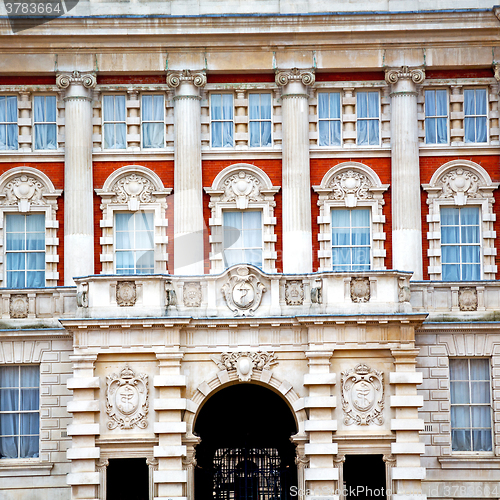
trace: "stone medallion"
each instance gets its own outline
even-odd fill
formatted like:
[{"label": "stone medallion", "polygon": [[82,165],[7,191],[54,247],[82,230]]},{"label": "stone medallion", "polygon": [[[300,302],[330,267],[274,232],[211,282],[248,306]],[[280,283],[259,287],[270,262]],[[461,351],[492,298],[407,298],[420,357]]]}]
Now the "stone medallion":
[{"label": "stone medallion", "polygon": [[370,297],[370,283],[369,278],[352,278],[350,282],[350,286],[351,300],[356,303],[364,303],[369,301]]},{"label": "stone medallion", "polygon": [[459,289],[459,307],[461,311],[477,311],[477,305],[478,307],[477,298],[477,292],[475,288],[471,287],[464,287]]},{"label": "stone medallion", "polygon": [[249,268],[245,266],[239,266],[233,276],[231,276],[228,282],[224,284],[221,290],[228,306],[232,310],[236,316],[253,316],[256,310],[259,306],[261,302],[263,292],[265,292],[266,288],[255,275],[251,274]]},{"label": "stone medallion", "polygon": [[304,301],[304,290],[302,281],[292,280],[294,281],[287,281],[285,285],[285,300],[287,305],[292,306],[298,305],[302,305]]},{"label": "stone medallion", "polygon": [[183,294],[184,306],[189,307],[200,307],[202,299],[202,292],[200,283],[196,282],[189,282],[184,284],[183,290]]},{"label": "stone medallion", "polygon": [[24,295],[12,295],[10,298],[10,317],[13,318],[19,319],[23,318],[27,318],[28,314],[28,298]]},{"label": "stone medallion", "polygon": [[116,288],[116,300],[118,305],[122,307],[134,306],[136,302],[136,286],[135,282],[131,281],[124,281],[122,282],[118,282]]}]

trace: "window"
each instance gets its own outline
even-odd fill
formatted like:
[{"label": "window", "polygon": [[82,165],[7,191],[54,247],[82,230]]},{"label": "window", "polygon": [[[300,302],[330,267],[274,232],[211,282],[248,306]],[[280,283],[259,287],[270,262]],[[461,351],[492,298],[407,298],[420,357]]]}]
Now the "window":
[{"label": "window", "polygon": [[450,383],[451,417],[452,451],[492,451],[492,441],[491,388],[489,359],[450,359]]},{"label": "window", "polygon": [[145,274],[154,272],[154,215],[150,212],[138,212],[134,213],[115,213],[116,259],[116,274]]},{"label": "window", "polygon": [[261,211],[223,211],[223,223],[224,229],[223,233],[224,245],[223,243],[225,267],[229,267],[236,264],[241,263],[252,264],[258,267],[262,268],[262,215]]},{"label": "window", "polygon": [[35,150],[53,150],[57,148],[57,134],[56,111],[56,96],[34,96],[34,123],[35,145]]},{"label": "window", "polygon": [[126,103],[124,95],[104,95],[102,103],[103,105],[103,129],[104,149],[126,149]]},{"label": "window", "polygon": [[5,244],[6,252],[6,283],[8,288],[22,288],[41,287],[45,286],[45,219],[44,214],[31,214],[27,215],[16,213],[6,214]]},{"label": "window", "polygon": [[165,114],[164,95],[142,95],[142,138],[143,148],[163,148],[165,139],[164,137],[165,125]]},{"label": "window", "polygon": [[334,209],[332,212],[332,255],[333,271],[361,271],[370,269],[370,209]]},{"label": "window", "polygon": [[447,144],[448,140],[447,122],[448,120],[447,90],[425,90],[425,140],[427,144]]},{"label": "window", "polygon": [[356,97],[357,123],[357,145],[379,145],[380,140],[379,139],[380,134],[379,131],[379,92],[357,92]]},{"label": "window", "polygon": [[481,275],[480,254],[481,256],[480,233],[480,226],[479,207],[463,207],[459,208],[449,207],[441,207],[441,236],[442,258],[442,280],[447,281],[474,280],[479,280]]},{"label": "window", "polygon": [[271,132],[272,127],[271,118],[271,93],[251,93],[249,96],[249,125],[250,147],[264,147],[272,145]]},{"label": "window", "polygon": [[17,96],[0,96],[0,150],[17,150],[18,146],[17,103]]},{"label": "window", "polygon": [[487,142],[487,93],[486,89],[466,89],[464,92],[464,127],[465,143],[483,143]]},{"label": "window", "polygon": [[0,367],[0,459],[32,458],[38,457],[39,449],[39,366],[4,366]]},{"label": "window", "polygon": [[211,94],[210,98],[211,128],[211,143],[212,147],[234,147],[234,132],[233,109],[233,94]]},{"label": "window", "polygon": [[319,137],[319,146],[339,146],[341,143],[341,126],[340,117],[341,113],[340,96],[340,92],[328,93],[322,92],[318,94],[318,115]]}]

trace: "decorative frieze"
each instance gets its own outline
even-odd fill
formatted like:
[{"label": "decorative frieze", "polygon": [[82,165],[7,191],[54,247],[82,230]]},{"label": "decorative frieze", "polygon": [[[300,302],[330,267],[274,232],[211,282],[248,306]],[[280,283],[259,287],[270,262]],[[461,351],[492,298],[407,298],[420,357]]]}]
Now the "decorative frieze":
[{"label": "decorative frieze", "polygon": [[249,381],[251,378],[254,370],[262,371],[263,370],[268,370],[274,365],[278,363],[274,352],[271,353],[259,351],[260,352],[225,352],[221,354],[220,358],[212,357],[212,360],[216,363],[220,370],[225,370],[229,372],[236,371],[237,374],[240,381]]},{"label": "decorative frieze", "polygon": [[222,290],[223,295],[228,307],[233,311],[235,316],[253,316],[256,310],[259,306],[261,302],[263,292],[267,289],[254,274],[251,274],[248,266],[240,266],[236,268],[236,273],[229,278],[228,282],[223,285]]}]

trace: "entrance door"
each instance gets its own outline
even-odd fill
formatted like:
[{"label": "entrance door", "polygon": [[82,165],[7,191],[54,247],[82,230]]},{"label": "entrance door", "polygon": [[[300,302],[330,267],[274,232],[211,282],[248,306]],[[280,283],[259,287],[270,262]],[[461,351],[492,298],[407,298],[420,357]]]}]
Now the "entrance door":
[{"label": "entrance door", "polygon": [[386,481],[385,464],[383,460],[383,455],[347,455],[343,467],[343,474],[346,494],[346,500],[386,500],[387,496],[386,491]]},{"label": "entrance door", "polygon": [[106,500],[149,500],[149,469],[145,458],[128,458],[124,459],[110,459],[107,469],[106,494]]}]

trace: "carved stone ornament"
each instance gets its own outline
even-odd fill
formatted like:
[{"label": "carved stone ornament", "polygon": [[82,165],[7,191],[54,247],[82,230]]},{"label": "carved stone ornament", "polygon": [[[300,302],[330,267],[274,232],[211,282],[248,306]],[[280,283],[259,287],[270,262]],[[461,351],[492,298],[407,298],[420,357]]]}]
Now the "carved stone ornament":
[{"label": "carved stone ornament", "polygon": [[311,288],[311,302],[315,304],[322,304],[322,286],[317,286],[319,287],[315,287]]},{"label": "carved stone ornament", "polygon": [[304,289],[302,281],[294,280],[285,282],[285,300],[287,305],[291,306],[302,305],[304,301]]},{"label": "carved stone ornament", "polygon": [[425,70],[421,68],[410,68],[407,66],[403,66],[398,69],[387,69],[385,75],[385,79],[388,84],[393,84],[397,83],[401,79],[410,79],[416,84],[422,83],[425,79]]},{"label": "carved stone ornament", "polygon": [[477,297],[477,292],[476,288],[472,287],[461,287],[459,290],[459,296],[458,298],[460,311],[477,311],[478,304]]},{"label": "carved stone ornament", "polygon": [[122,307],[135,306],[137,296],[136,291],[136,286],[135,282],[131,281],[123,281],[117,283],[116,290],[116,300],[118,305]]},{"label": "carved stone ornament", "polygon": [[65,74],[59,74],[56,79],[56,85],[60,88],[64,89],[68,88],[72,84],[78,84],[88,89],[91,89],[95,87],[97,82],[95,74],[91,73],[82,73],[76,70],[71,73]]},{"label": "carved stone ornament", "polygon": [[350,282],[350,288],[351,300],[356,303],[364,303],[370,301],[370,283],[369,278],[352,278]]},{"label": "carved stone ornament", "polygon": [[26,295],[12,295],[10,298],[10,317],[18,319],[23,318],[27,318],[28,314],[28,299]]},{"label": "carved stone ornament", "polygon": [[341,394],[342,408],[344,415],[344,425],[369,425],[371,424],[382,425],[384,421],[383,415],[384,401],[384,393],[383,376],[382,372],[372,369],[367,365],[362,363],[357,365],[354,369],[343,371],[341,374]]},{"label": "carved stone ornament", "polygon": [[4,189],[6,197],[6,199],[3,203],[7,205],[18,205],[20,212],[29,212],[31,204],[38,205],[47,205],[46,201],[43,198],[44,186],[38,179],[25,175],[21,175],[8,182]]},{"label": "carved stone ornament", "polygon": [[500,81],[500,64],[496,62],[493,65],[494,76],[497,81]]},{"label": "carved stone ornament", "polygon": [[88,295],[88,283],[82,283],[78,291],[76,297],[77,303],[77,307],[88,308],[89,304]]},{"label": "carved stone ornament", "polygon": [[335,176],[330,182],[329,187],[333,190],[329,197],[329,198],[337,201],[345,200],[348,207],[352,207],[356,206],[356,200],[365,200],[372,199],[373,195],[369,190],[372,185],[366,176],[353,170],[348,170]]},{"label": "carved stone ornament", "polygon": [[148,378],[147,374],[137,374],[126,364],[118,375],[112,374],[106,377],[106,409],[109,419],[107,425],[108,429],[112,430],[119,426],[122,429],[130,429],[136,426],[142,429],[146,428],[148,425],[147,417],[149,409]]},{"label": "carved stone ornament", "polygon": [[184,306],[189,307],[200,307],[202,299],[202,295],[201,284],[198,282],[186,282],[183,287],[183,294]]},{"label": "carved stone ornament", "polygon": [[229,372],[236,371],[240,381],[249,381],[251,378],[254,370],[262,371],[263,369],[269,370],[273,365],[277,364],[277,360],[273,351],[271,353],[259,351],[260,352],[225,352],[221,354],[220,358],[212,357],[212,360],[216,363],[220,370],[225,370]]},{"label": "carved stone ornament", "polygon": [[228,177],[224,182],[223,186],[224,192],[220,199],[221,202],[235,202],[238,209],[247,209],[250,201],[258,202],[264,199],[260,192],[261,186],[260,180],[250,173],[242,170]]},{"label": "carved stone ornament", "polygon": [[482,194],[478,192],[479,184],[479,178],[471,171],[461,168],[457,169],[447,173],[440,179],[439,183],[442,187],[442,192],[439,198],[454,198],[455,203],[458,205],[465,205],[468,197],[473,198],[482,198]]},{"label": "carved stone ornament", "polygon": [[155,191],[155,187],[151,181],[145,177],[134,173],[118,180],[113,186],[112,191],[116,194],[112,201],[116,203],[128,203],[128,209],[133,212],[138,211],[141,203],[151,203],[156,200],[152,193]]},{"label": "carved stone ornament", "polygon": [[256,310],[259,306],[261,302],[263,292],[265,292],[266,288],[255,275],[251,274],[249,268],[245,266],[239,266],[236,271],[236,274],[231,277],[228,282],[224,284],[221,290],[228,306],[230,310],[234,311],[235,316],[253,316]]},{"label": "carved stone ornament", "polygon": [[398,299],[399,303],[410,302],[411,294],[409,279],[408,277],[400,277],[398,283]]},{"label": "carved stone ornament", "polygon": [[275,81],[278,86],[282,86],[286,85],[291,81],[301,81],[303,85],[309,86],[314,84],[315,78],[314,70],[301,70],[297,68],[293,68],[292,70],[288,71],[276,71]]},{"label": "carved stone ornament", "polygon": [[203,87],[207,83],[207,79],[205,71],[196,71],[184,70],[182,71],[177,71],[171,72],[167,75],[166,82],[169,87],[174,88],[178,87],[182,81],[189,81],[193,83],[196,87]]}]

